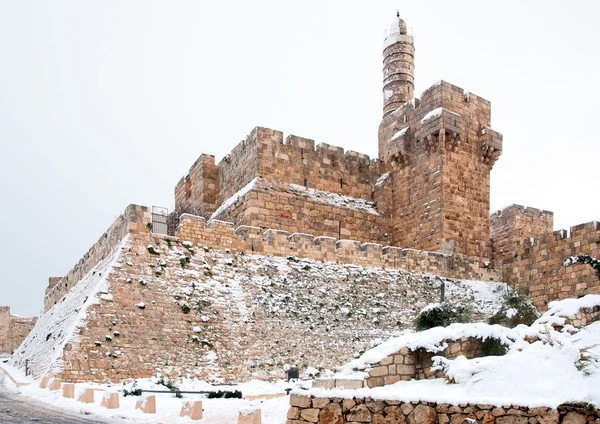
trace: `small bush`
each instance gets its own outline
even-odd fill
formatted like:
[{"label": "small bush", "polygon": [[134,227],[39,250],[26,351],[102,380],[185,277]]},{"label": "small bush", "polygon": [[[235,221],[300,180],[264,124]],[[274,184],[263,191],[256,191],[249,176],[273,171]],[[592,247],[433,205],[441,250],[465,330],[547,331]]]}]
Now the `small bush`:
[{"label": "small bush", "polygon": [[511,328],[521,324],[530,325],[539,317],[539,313],[535,307],[527,297],[525,289],[523,289],[516,292],[512,292],[506,295],[502,308],[488,320],[488,324],[497,324]]},{"label": "small bush", "polygon": [[468,307],[461,305],[453,305],[447,302],[444,302],[440,304],[431,304],[421,310],[417,316],[414,323],[417,331],[421,331],[436,327],[444,327],[454,323],[466,323],[471,322],[472,312]]},{"label": "small bush", "polygon": [[501,356],[506,354],[508,349],[504,344],[502,344],[500,340],[492,337],[488,337],[482,342],[481,346],[482,352],[484,356]]},{"label": "small bush", "polygon": [[151,254],[155,255],[159,255],[161,253],[152,245],[148,245],[147,248],[148,252]]}]

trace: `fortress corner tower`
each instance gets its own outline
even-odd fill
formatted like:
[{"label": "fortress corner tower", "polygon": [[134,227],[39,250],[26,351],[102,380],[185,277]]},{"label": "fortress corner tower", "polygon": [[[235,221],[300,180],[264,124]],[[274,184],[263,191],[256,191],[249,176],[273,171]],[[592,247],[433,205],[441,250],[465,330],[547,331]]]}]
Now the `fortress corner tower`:
[{"label": "fortress corner tower", "polygon": [[383,44],[383,87],[384,101],[383,116],[378,135],[379,157],[392,168],[393,194],[392,229],[394,245],[424,250],[463,254],[471,257],[488,258],[490,254],[489,202],[490,198],[490,171],[502,152],[502,135],[491,129],[491,106],[490,102],[442,80],[423,92],[420,99],[414,97],[414,40],[407,30],[406,23],[397,15]]}]

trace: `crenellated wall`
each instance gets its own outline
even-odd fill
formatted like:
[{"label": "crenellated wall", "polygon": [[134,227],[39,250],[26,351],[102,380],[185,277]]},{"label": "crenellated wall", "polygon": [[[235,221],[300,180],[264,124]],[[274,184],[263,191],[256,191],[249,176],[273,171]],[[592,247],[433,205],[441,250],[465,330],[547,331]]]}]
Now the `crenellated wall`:
[{"label": "crenellated wall", "polygon": [[515,255],[504,260],[499,266],[503,273],[503,280],[515,286],[528,288],[530,297],[538,309],[545,310],[550,301],[568,298],[576,298],[588,294],[600,294],[600,281],[594,269],[588,265],[578,264],[565,267],[564,262],[568,257],[576,255],[589,255],[593,257],[600,257],[600,222],[590,222],[571,227],[569,237],[565,229],[545,234],[538,237],[529,237],[521,240],[517,247]]},{"label": "crenellated wall", "polygon": [[513,257],[517,254],[518,246],[523,239],[527,237],[539,238],[545,235],[553,232],[553,212],[538,209],[519,205],[512,205],[501,210],[494,212],[490,217],[491,240],[493,260],[500,263],[504,260]]},{"label": "crenellated wall", "polygon": [[86,274],[112,251],[119,243],[128,232],[149,232],[149,227],[151,220],[150,208],[143,206],[129,205],[123,213],[117,217],[117,218],[109,228],[68,273],[58,281],[56,277],[51,277],[44,297],[44,312],[48,311],[67,294],[72,287],[80,281],[82,277]]},{"label": "crenellated wall", "polygon": [[413,272],[423,272],[442,276],[491,281],[499,281],[500,276],[489,265],[475,258],[409,249],[405,249],[373,243],[363,243],[353,240],[338,240],[334,238],[301,233],[295,233],[274,229],[264,231],[261,227],[245,226],[236,227],[233,223],[214,220],[206,222],[205,218],[189,215],[182,215],[177,235],[181,240],[204,245],[218,249],[228,248],[234,251],[272,256],[295,256],[314,260],[338,262],[359,265],[401,269]]}]

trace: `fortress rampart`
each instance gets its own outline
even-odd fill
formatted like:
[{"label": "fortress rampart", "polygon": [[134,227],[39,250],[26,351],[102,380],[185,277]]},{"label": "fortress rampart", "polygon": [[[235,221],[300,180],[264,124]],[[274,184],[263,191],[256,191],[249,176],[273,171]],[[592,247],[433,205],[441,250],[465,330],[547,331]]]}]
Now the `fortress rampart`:
[{"label": "fortress rampart", "polygon": [[[503,280],[517,287],[526,287],[534,304],[544,311],[550,301],[583,296],[587,294],[600,294],[600,280],[595,272],[590,266],[581,264],[565,266],[564,262],[568,257],[576,255],[589,255],[593,257],[600,257],[600,222],[591,222],[571,227],[569,237],[564,229],[557,231],[521,239],[512,255],[502,261],[497,268],[503,269]],[[522,209],[523,213],[530,213]]]},{"label": "fortress rampart", "polygon": [[506,259],[512,258],[517,252],[518,246],[525,237],[530,237],[539,238],[545,235],[553,232],[553,212],[541,210],[534,208],[517,205],[511,205],[511,206],[495,212],[490,216],[491,237],[493,246],[493,260],[500,263]]},{"label": "fortress rampart", "polygon": [[129,232],[149,232],[149,225],[151,221],[150,212],[149,208],[142,206],[130,205],[113,223],[109,228],[70,271],[63,278],[51,277],[44,298],[44,310],[45,312],[52,308],[57,302],[93,268],[113,250],[125,236]]}]

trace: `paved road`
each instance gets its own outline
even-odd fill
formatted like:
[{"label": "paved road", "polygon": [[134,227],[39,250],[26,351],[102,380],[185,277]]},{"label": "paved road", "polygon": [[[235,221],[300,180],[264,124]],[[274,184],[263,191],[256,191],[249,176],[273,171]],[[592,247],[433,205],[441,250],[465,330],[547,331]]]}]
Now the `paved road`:
[{"label": "paved road", "polygon": [[74,415],[60,412],[46,408],[31,400],[17,394],[9,393],[5,392],[0,384],[0,423],[5,424],[105,424],[109,421],[98,421],[81,416]]}]

